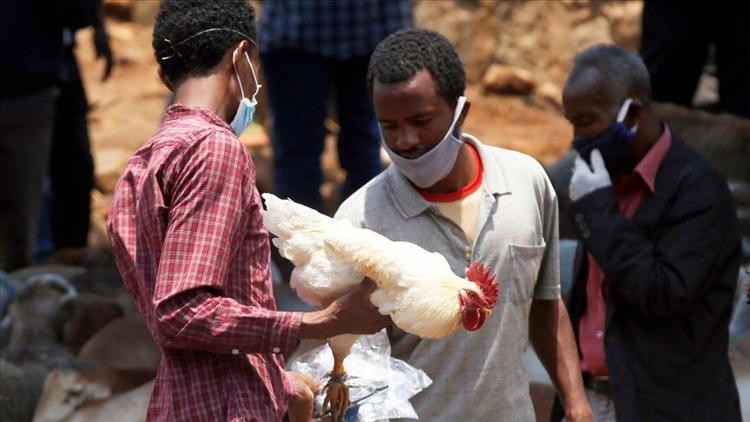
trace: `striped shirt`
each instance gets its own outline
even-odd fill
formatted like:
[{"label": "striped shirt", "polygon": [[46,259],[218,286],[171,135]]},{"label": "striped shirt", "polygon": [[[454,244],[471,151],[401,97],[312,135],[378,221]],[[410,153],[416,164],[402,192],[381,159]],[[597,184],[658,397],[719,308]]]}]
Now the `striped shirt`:
[{"label": "striped shirt", "polygon": [[299,49],[326,57],[345,60],[356,57],[369,56],[380,41],[397,30],[413,26],[411,0],[274,0],[264,3],[259,26],[259,34],[260,48],[262,52],[281,49]]},{"label": "striped shirt", "polygon": [[162,421],[281,420],[294,393],[293,382],[285,372],[282,353],[291,351],[296,346],[302,314],[276,311],[269,271],[270,260],[268,235],[262,224],[260,197],[255,186],[255,170],[250,157],[226,123],[208,110],[174,105],[168,109],[160,129],[130,160],[117,186],[109,215],[108,231],[121,275],[149,329],[163,353],[148,411],[148,419]]},{"label": "striped shirt", "polygon": [[499,299],[493,315],[478,332],[459,330],[451,336],[440,339],[423,339],[394,328],[388,329],[393,356],[423,370],[434,382],[411,401],[420,419],[432,422],[451,421],[534,421],[535,417],[529,390],[529,376],[525,364],[529,338],[529,314],[533,300],[555,300],[560,298],[558,216],[556,195],[541,165],[532,158],[517,152],[483,145],[474,137],[464,133],[464,140],[478,151],[483,169],[483,181],[478,190],[481,196],[476,237],[472,242],[455,223],[441,213],[438,207],[424,198],[398,169],[392,165],[343,202],[335,217],[348,220],[357,226],[371,229],[394,241],[408,241],[445,256],[456,275],[463,276],[471,262],[479,261],[492,268],[501,284]]}]

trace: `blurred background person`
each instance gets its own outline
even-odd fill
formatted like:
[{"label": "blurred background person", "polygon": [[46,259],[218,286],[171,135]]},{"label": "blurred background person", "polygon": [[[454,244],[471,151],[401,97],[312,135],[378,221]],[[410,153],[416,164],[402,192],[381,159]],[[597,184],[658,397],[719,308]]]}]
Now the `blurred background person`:
[{"label": "blurred background person", "polygon": [[[48,185],[41,217],[39,241],[35,255],[35,261],[57,250],[79,249],[86,247],[90,224],[90,213],[91,191],[94,186],[94,163],[91,153],[88,129],[88,117],[89,105],[75,54],[76,42],[74,29],[66,27],[63,31],[64,49],[59,87],[60,94],[56,101],[56,111],[51,149]],[[97,58],[105,61],[101,81],[106,81],[111,74],[114,64],[114,60],[100,7],[97,11],[93,29],[93,40]]]},{"label": "blurred background person", "polygon": [[1,5],[3,13],[0,22],[0,65],[3,83],[0,89],[0,270],[10,270],[28,265],[31,261],[36,236],[39,208],[42,198],[44,178],[48,170],[50,150],[55,124],[56,100],[59,96],[64,53],[63,34],[65,28],[72,30],[94,24],[100,0],[62,0],[51,2],[41,0],[13,1],[4,0]]},{"label": "blurred background person", "polygon": [[692,106],[694,96],[712,48],[719,93],[719,110],[750,118],[750,2],[744,1],[715,3],[709,2],[677,2],[654,0],[646,0],[643,7],[642,24],[641,55],[650,73],[654,100],[686,106]]},{"label": "blurred background person", "polygon": [[367,95],[366,74],[370,55],[380,41],[396,30],[412,26],[411,0],[340,0],[320,1],[298,0],[264,1],[260,24],[260,49],[273,119],[272,136],[276,190],[280,197],[289,198],[319,210],[324,210],[320,190],[322,180],[320,160],[326,134],[324,123],[328,113],[330,101],[334,103],[339,126],[338,153],[340,164],[346,172],[346,180],[341,188],[340,197],[347,197],[381,171],[379,155],[380,141],[375,117]]}]

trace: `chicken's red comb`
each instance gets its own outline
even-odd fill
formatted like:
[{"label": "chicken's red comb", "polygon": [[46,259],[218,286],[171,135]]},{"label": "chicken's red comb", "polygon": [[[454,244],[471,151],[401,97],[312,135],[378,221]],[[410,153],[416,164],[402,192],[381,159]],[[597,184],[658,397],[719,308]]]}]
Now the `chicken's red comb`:
[{"label": "chicken's red comb", "polygon": [[467,270],[466,275],[467,279],[476,283],[480,288],[487,304],[491,309],[496,305],[499,293],[499,282],[495,282],[495,277],[490,267],[486,267],[480,262],[473,262]]}]

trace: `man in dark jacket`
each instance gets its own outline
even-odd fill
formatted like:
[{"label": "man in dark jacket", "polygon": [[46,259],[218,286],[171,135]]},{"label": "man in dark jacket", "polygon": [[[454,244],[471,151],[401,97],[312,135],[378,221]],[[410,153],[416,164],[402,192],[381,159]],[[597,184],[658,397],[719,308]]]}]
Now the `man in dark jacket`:
[{"label": "man in dark jacket", "polygon": [[617,47],[599,45],[578,54],[564,90],[563,99],[566,117],[574,127],[574,147],[579,153],[569,187],[574,219],[583,243],[577,254],[574,285],[570,297],[570,313],[577,339],[587,393],[596,420],[643,421],[740,421],[738,394],[728,356],[728,329],[739,266],[741,246],[735,210],[727,185],[710,162],[689,147],[656,118],[651,107],[649,74],[640,58]]}]

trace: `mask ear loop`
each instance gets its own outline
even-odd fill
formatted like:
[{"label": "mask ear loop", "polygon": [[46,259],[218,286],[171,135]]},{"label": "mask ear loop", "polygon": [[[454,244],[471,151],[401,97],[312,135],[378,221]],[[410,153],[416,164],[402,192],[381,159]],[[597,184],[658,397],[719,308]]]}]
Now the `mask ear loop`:
[{"label": "mask ear loop", "polygon": [[250,67],[256,88],[252,98],[251,101],[255,102],[255,98],[257,95],[262,85],[258,83],[258,80],[251,61],[247,52],[244,52],[244,54],[248,63]]},{"label": "mask ear loop", "polygon": [[[251,61],[246,51],[244,54],[248,63],[249,64],[256,88],[254,93],[251,99],[251,103],[256,101],[255,97],[256,97],[262,85],[258,83],[258,80]],[[240,88],[242,99],[246,98],[244,92],[237,68],[236,62],[236,58],[238,50],[235,49],[233,53],[233,66],[235,74],[236,79]]]},{"label": "mask ear loop", "polygon": [[629,110],[630,106],[633,101],[631,98],[627,98],[623,103],[623,104],[620,109],[617,116],[617,122],[623,122]]},{"label": "mask ear loop", "polygon": [[163,56],[159,58],[163,61],[164,61],[168,60],[172,58],[176,55],[176,56],[183,57],[177,49],[174,43],[170,40],[164,37],[164,41],[168,44],[171,51],[171,54],[167,56]]},{"label": "mask ear loop", "polygon": [[453,134],[456,129],[456,126],[463,110],[466,100],[466,96],[460,96],[457,101],[456,107],[454,111],[454,117],[450,127],[447,132],[446,136]]},{"label": "mask ear loop", "polygon": [[[618,123],[622,123],[627,115],[629,111],[631,105],[634,101],[630,98],[627,98],[623,103],[618,113],[617,120]],[[637,122],[634,127],[630,129],[633,133],[637,130],[638,126]]]},{"label": "mask ear loop", "polygon": [[232,58],[235,76],[239,86],[241,93],[241,100],[243,100],[246,98],[244,92],[244,91],[239,75],[236,64],[236,58],[238,50],[236,48],[233,53],[233,60]]}]

